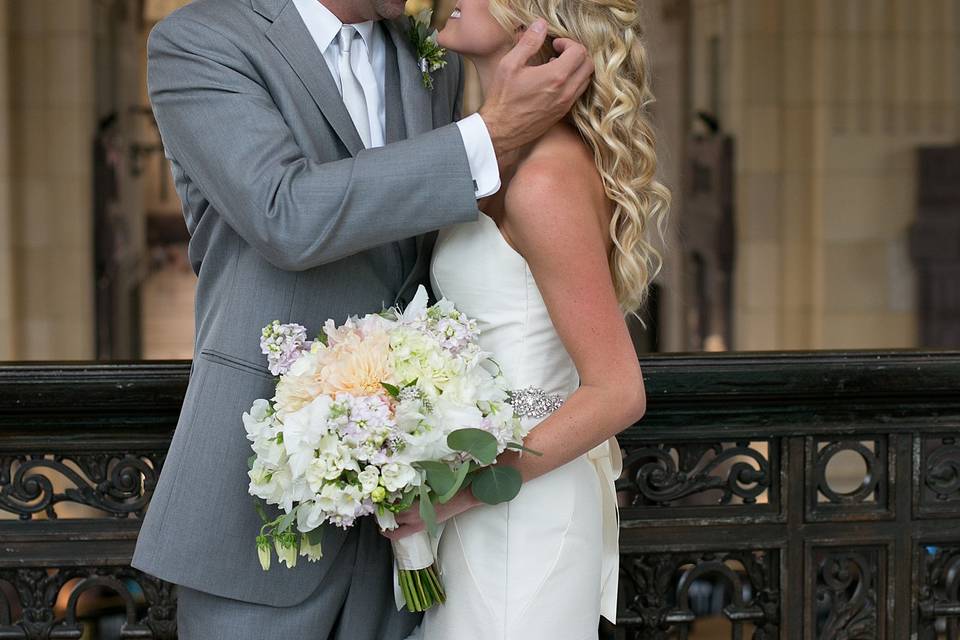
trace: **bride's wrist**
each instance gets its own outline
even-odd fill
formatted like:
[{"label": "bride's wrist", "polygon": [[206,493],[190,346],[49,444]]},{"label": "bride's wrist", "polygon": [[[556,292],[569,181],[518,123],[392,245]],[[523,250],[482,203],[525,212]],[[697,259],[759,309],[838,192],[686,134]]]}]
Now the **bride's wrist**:
[{"label": "bride's wrist", "polygon": [[474,495],[471,489],[468,487],[460,492],[459,496],[463,507],[463,511],[467,511],[480,505],[481,503]]}]

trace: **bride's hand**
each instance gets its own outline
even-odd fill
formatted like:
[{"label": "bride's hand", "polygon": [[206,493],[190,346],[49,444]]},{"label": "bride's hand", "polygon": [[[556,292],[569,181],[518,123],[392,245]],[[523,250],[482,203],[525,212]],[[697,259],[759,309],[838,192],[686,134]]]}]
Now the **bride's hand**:
[{"label": "bride's hand", "polygon": [[[380,531],[384,536],[392,540],[398,540],[424,530],[426,526],[419,514],[419,501],[415,501],[410,508],[396,515],[398,528],[388,531]],[[472,508],[481,504],[473,495],[469,488],[461,491],[445,504],[436,504],[437,522],[443,522]]]}]

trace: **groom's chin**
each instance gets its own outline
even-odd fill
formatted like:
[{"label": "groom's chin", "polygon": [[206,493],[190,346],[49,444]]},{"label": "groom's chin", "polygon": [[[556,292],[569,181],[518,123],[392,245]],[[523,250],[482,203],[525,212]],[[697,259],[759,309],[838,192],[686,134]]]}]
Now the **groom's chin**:
[{"label": "groom's chin", "polygon": [[391,20],[401,17],[405,11],[406,0],[375,0],[377,11],[381,18]]}]

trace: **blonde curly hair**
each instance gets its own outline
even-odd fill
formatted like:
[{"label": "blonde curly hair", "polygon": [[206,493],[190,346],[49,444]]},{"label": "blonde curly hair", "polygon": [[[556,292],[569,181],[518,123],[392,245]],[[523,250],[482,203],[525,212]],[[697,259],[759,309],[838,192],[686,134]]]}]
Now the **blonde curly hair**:
[{"label": "blonde curly hair", "polygon": [[548,41],[541,55],[544,62],[553,54],[551,38],[570,38],[584,45],[596,66],[592,83],[571,110],[571,119],[592,150],[607,196],[615,206],[609,229],[612,242],[609,263],[619,303],[624,312],[634,313],[646,304],[650,284],[662,268],[662,256],[648,238],[651,227],[655,227],[663,240],[665,222],[671,199],[670,191],[656,179],[657,161],[654,132],[647,110],[654,100],[649,83],[646,51],[643,45],[638,2],[634,0],[489,0],[490,14],[510,33],[542,16],[548,23]]}]

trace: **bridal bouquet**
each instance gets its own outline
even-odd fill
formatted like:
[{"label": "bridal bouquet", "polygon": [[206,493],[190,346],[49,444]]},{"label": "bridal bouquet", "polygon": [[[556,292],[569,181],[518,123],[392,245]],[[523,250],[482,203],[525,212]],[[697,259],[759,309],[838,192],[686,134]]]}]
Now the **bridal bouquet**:
[{"label": "bridal bouquet", "polygon": [[269,568],[273,549],[281,562],[292,568],[300,555],[313,562],[321,556],[320,542],[323,526],[351,527],[359,516],[374,515],[384,530],[397,527],[394,514],[412,507],[415,501],[428,530],[393,543],[398,585],[408,609],[421,612],[446,599],[436,567],[431,537],[436,535],[435,503],[445,503],[467,485],[478,499],[491,505],[512,499],[520,489],[520,473],[495,461],[506,448],[521,449],[525,432],[511,405],[508,390],[496,364],[479,348],[477,325],[444,299],[428,308],[426,291],[422,286],[409,307],[349,319],[339,327],[329,319],[316,339],[308,342],[304,326],[274,322],[262,330],[261,346],[273,374],[279,376],[273,400],[258,399],[242,418],[255,455],[250,457],[249,494],[279,508],[279,516],[270,520],[259,500],[255,502],[264,524],[255,542],[264,571]]}]

